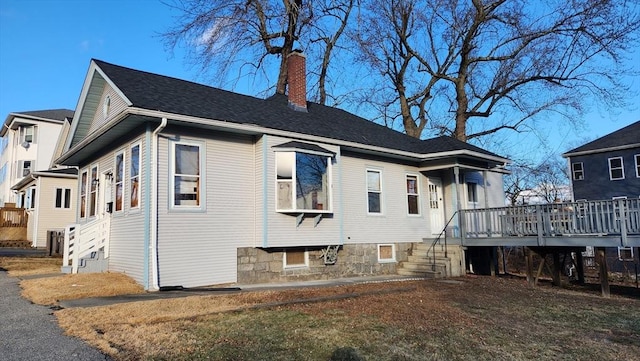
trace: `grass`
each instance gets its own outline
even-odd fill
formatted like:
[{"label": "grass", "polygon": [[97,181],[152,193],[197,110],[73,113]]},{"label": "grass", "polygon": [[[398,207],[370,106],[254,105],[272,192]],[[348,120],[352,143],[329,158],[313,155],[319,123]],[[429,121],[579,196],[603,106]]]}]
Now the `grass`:
[{"label": "grass", "polygon": [[62,258],[40,257],[0,257],[0,268],[7,270],[7,271],[10,276],[19,277],[34,275],[60,273],[62,262]]},{"label": "grass", "polygon": [[[60,324],[69,334],[82,338],[120,360],[328,360],[337,348],[352,347],[366,360],[396,361],[403,360],[640,360],[640,299],[616,297],[607,299],[587,293],[545,286],[532,289],[519,279],[480,277],[459,278],[460,285],[430,281],[375,284],[269,292],[257,292],[215,296],[193,296],[184,298],[140,302],[87,309],[67,309],[56,312]],[[294,301],[271,307],[254,307],[271,302]],[[315,299],[312,303],[299,302],[301,298]],[[335,297],[346,294],[353,297],[339,299]],[[324,295],[327,301],[317,302]]]},{"label": "grass", "polygon": [[[434,360],[640,360],[640,299],[637,292],[625,293],[636,296],[601,298],[592,288],[552,287],[546,282],[535,288],[529,287],[525,281],[516,277],[475,277],[467,276],[450,283],[435,281],[369,284],[332,287],[189,297],[126,303],[101,307],[64,309],[54,313],[67,334],[81,338],[118,360],[328,360],[337,348],[352,348],[365,360],[397,361]],[[123,286],[132,281],[123,275],[106,273],[85,275],[69,275],[22,281],[26,297],[44,304],[52,304],[61,299],[141,292],[139,286],[128,292]]]}]

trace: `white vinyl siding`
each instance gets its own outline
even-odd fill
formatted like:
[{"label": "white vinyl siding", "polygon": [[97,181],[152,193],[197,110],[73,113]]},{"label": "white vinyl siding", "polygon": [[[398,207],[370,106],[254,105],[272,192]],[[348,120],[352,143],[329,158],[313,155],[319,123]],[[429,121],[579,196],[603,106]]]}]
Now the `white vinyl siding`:
[{"label": "white vinyl siding", "polygon": [[[139,208],[132,208],[129,203],[130,195],[129,173],[131,161],[130,152],[125,151],[125,168],[123,194],[123,212],[114,215],[111,219],[110,244],[109,271],[122,272],[124,271],[138,282],[144,284],[149,281],[144,279],[144,257],[146,249],[144,245],[145,237],[145,213],[139,211]],[[114,158],[113,154],[100,160],[99,167],[105,167],[114,163]],[[137,140],[133,142],[140,145],[140,159],[144,159],[145,143],[144,141]],[[139,194],[144,194],[147,184],[140,184]],[[145,169],[143,165],[140,169],[140,176],[145,179]],[[140,198],[139,206],[144,207],[144,198]]]},{"label": "white vinyl siding", "polygon": [[[36,247],[43,248],[47,246],[47,231],[52,230],[58,231],[63,230],[65,226],[75,222],[76,210],[73,190],[76,186],[77,179],[73,178],[67,178],[45,177],[41,176],[39,178],[39,188],[37,197],[39,202],[38,211],[33,215],[37,214],[37,219],[33,219],[37,222],[37,231],[34,235],[36,238]],[[56,207],[58,194],[62,194],[62,207]]]},{"label": "white vinyl siding", "polygon": [[187,287],[234,282],[237,280],[237,247],[252,247],[254,236],[255,209],[254,204],[255,199],[254,146],[252,137],[208,132],[209,139],[196,138],[197,134],[180,134],[179,138],[183,140],[190,139],[201,144],[201,157],[206,174],[202,179],[202,191],[207,193],[201,197],[204,211],[194,212],[177,212],[170,208],[166,200],[171,199],[171,140],[179,137],[165,134],[159,138],[159,156],[158,171],[159,176],[158,197],[164,203],[159,205],[158,232],[158,260],[161,265],[160,276],[160,286],[180,285]]},{"label": "white vinyl siding", "polygon": [[[342,155],[341,162],[342,172],[342,198],[341,202],[344,206],[343,223],[345,243],[375,243],[386,244],[402,242],[420,242],[422,238],[430,234],[429,210],[427,202],[429,197],[418,197],[420,210],[426,210],[419,215],[407,217],[407,197],[406,174],[416,174],[423,177],[416,168],[398,164]],[[368,216],[367,170],[374,170],[384,168],[382,186],[384,215],[374,217]],[[426,186],[428,182],[424,179],[418,182],[420,194],[427,194]]]},{"label": "white vinyl siding", "polygon": [[[104,88],[97,104],[95,104],[96,108],[93,119],[89,128],[88,134],[95,131],[116,115],[121,113],[127,106],[126,101],[119,96],[106,82]],[[107,113],[104,112],[104,107],[107,97],[109,98],[109,104]]]}]

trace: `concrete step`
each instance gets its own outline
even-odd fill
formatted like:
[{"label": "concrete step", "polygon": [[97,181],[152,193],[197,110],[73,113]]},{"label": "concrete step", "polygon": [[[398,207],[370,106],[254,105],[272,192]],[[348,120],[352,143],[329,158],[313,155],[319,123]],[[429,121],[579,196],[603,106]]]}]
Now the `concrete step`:
[{"label": "concrete step", "polygon": [[80,262],[78,266],[78,273],[99,273],[106,272],[108,268],[108,261],[104,257],[104,251],[95,251],[80,259]]},{"label": "concrete step", "polygon": [[424,257],[431,257],[435,254],[436,258],[437,257],[445,258],[445,254],[444,250],[434,249],[430,250],[430,251],[423,249],[414,249],[410,252],[413,256]]},{"label": "concrete step", "polygon": [[397,271],[398,275],[409,276],[419,277],[430,278],[440,278],[442,277],[440,273],[441,272],[433,271],[408,270],[401,268],[400,267]]},{"label": "concrete step", "polygon": [[443,256],[440,256],[436,255],[435,259],[431,254],[429,257],[412,255],[408,256],[408,262],[419,263],[426,263],[430,264],[435,262],[436,263],[450,263],[450,259]]}]

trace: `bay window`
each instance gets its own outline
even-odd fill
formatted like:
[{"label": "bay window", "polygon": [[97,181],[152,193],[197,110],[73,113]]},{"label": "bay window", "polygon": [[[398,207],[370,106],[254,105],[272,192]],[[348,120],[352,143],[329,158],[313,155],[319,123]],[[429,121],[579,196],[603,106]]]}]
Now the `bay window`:
[{"label": "bay window", "polygon": [[330,184],[331,164],[331,156],[290,151],[278,151],[276,155],[276,207],[278,211],[308,211],[320,213],[331,212],[331,188]]}]

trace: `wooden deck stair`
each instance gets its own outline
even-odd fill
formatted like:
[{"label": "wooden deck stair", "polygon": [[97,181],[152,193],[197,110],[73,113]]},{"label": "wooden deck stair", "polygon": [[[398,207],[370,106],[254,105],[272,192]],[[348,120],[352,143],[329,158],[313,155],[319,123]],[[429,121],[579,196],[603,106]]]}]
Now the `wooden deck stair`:
[{"label": "wooden deck stair", "polygon": [[[436,246],[430,252],[431,242],[422,243],[418,243],[417,246],[412,249],[407,261],[401,263],[397,271],[399,275],[412,276],[430,278],[440,278],[450,276],[451,260],[445,256],[445,250],[440,246]],[[435,255],[435,264],[434,261],[434,253]]]}]

